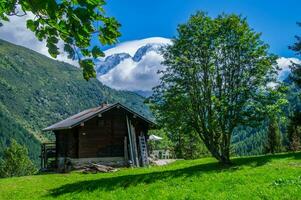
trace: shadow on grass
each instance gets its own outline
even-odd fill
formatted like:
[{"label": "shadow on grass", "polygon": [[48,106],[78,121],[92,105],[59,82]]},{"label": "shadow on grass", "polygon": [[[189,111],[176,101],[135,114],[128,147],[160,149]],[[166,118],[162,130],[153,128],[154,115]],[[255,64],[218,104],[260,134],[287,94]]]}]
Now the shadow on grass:
[{"label": "shadow on grass", "polygon": [[283,159],[288,158],[292,158],[297,160],[301,159],[301,152],[292,153],[292,152],[290,153],[282,153],[273,155],[269,154],[271,155],[252,156],[248,157],[240,157],[233,159],[233,161],[234,165],[239,166],[246,165],[244,166],[258,167],[262,166],[266,164],[272,160]]},{"label": "shadow on grass", "polygon": [[222,171],[232,172],[238,170],[242,166],[258,167],[264,165],[272,160],[277,159],[290,158],[297,159],[301,159],[301,152],[297,153],[291,153],[272,155],[252,157],[245,157],[237,158],[233,159],[233,165],[229,166],[224,166],[216,162],[207,163],[191,166],[184,168],[167,170],[158,172],[150,172],[138,174],[128,175],[122,175],[114,177],[110,177],[102,178],[95,180],[80,181],[75,183],[67,184],[55,189],[51,190],[49,195],[55,197],[65,194],[70,193],[79,193],[85,191],[93,191],[99,189],[105,191],[111,191],[120,188],[126,188],[131,186],[135,186],[142,183],[147,184],[155,182],[159,180],[166,180],[170,178],[185,177],[195,176],[200,175],[203,173],[210,173]]}]

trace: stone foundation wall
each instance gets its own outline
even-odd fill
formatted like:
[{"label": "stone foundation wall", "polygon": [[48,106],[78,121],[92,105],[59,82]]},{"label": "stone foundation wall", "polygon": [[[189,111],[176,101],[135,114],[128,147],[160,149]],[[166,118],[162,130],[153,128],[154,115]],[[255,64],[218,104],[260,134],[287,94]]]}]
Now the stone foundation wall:
[{"label": "stone foundation wall", "polygon": [[75,168],[79,168],[83,167],[92,163],[109,166],[116,167],[122,167],[127,166],[127,162],[125,162],[124,157],[104,157],[102,158],[86,158],[74,159],[70,159],[71,163],[74,169]]},{"label": "stone foundation wall", "polygon": [[108,166],[115,167],[124,167],[128,166],[128,162],[125,162],[124,157],[108,157],[88,158],[82,158],[76,159],[72,158],[58,157],[57,162],[57,171],[60,172],[68,172],[72,170],[73,169],[80,169],[85,167],[91,165],[91,163]]}]

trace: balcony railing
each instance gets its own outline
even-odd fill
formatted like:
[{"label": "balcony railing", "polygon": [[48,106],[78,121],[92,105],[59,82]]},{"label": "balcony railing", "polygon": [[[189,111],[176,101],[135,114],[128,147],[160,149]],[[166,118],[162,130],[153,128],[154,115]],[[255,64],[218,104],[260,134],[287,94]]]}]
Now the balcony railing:
[{"label": "balcony railing", "polygon": [[48,170],[55,169],[56,167],[56,147],[55,143],[44,143],[42,144],[41,145],[41,157],[40,155],[41,161],[41,170]]}]

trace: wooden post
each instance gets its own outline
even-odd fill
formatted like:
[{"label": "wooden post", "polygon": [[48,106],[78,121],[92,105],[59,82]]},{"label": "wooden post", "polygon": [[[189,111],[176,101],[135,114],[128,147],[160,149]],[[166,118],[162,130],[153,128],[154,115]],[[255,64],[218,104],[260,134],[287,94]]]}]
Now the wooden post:
[{"label": "wooden post", "polygon": [[44,168],[43,163],[44,156],[43,155],[43,146],[45,145],[41,144],[41,153],[40,157],[41,165],[41,169],[43,169]]},{"label": "wooden post", "polygon": [[125,135],[124,142],[124,159],[127,164],[128,162],[128,149],[127,138]]},{"label": "wooden post", "polygon": [[44,144],[44,165],[43,163],[44,167],[44,168],[48,169],[48,165],[47,160],[48,160],[47,153],[47,144]]},{"label": "wooden post", "polygon": [[131,131],[133,139],[134,156],[134,157],[136,164],[137,167],[141,166],[139,164],[138,153],[137,146],[136,135],[134,126],[130,123]]},{"label": "wooden post", "polygon": [[43,144],[43,168],[46,168],[47,170],[46,154],[46,146],[47,145]]},{"label": "wooden post", "polygon": [[126,114],[126,118],[128,133],[129,140],[130,150],[130,159],[132,162],[132,164],[136,164],[133,162],[135,162],[134,160],[133,149],[132,141],[131,132],[130,123],[127,115]]}]

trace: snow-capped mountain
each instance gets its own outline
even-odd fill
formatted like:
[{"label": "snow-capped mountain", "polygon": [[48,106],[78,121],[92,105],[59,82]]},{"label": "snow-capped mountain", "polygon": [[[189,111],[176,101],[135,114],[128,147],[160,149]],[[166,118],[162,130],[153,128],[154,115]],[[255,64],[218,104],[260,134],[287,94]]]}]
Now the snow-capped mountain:
[{"label": "snow-capped mountain", "polygon": [[141,61],[141,59],[149,53],[153,52],[159,55],[161,54],[160,52],[161,48],[167,45],[166,43],[149,43],[145,45],[137,49],[137,50],[133,57],[128,53],[118,53],[105,57],[105,59],[104,60],[100,60],[98,61],[96,70],[98,75],[103,75],[105,74],[118,65],[122,62],[127,59],[131,59],[135,62],[137,62]]},{"label": "snow-capped mountain", "polygon": [[[97,72],[97,78],[104,84],[116,89],[133,91],[144,96],[148,96],[151,95],[151,89],[159,83],[159,76],[156,71],[164,69],[164,66],[161,64],[163,60],[160,49],[165,46],[171,44],[171,39],[156,37],[154,38],[150,38],[122,43],[115,47],[105,51],[106,57],[98,62],[96,70]],[[276,61],[281,69],[278,77],[281,81],[286,79],[290,73],[289,65],[293,62],[301,63],[297,58],[287,58],[281,57]]]},{"label": "snow-capped mountain", "polygon": [[148,53],[153,51],[154,52],[158,54],[161,54],[160,49],[165,46],[166,46],[166,44],[156,43],[150,43],[143,46],[138,49],[133,57],[133,60],[137,62],[139,62],[142,58],[144,56]]},{"label": "snow-capped mountain", "polygon": [[160,50],[163,47],[172,43],[169,39],[155,37],[157,38],[149,38],[141,40],[134,41],[122,43],[114,48],[105,51],[106,57],[103,59],[98,61],[96,69],[97,75],[98,80],[107,85],[111,87],[116,89],[133,91],[138,93],[144,96],[150,96],[152,87],[153,87],[159,83],[159,76],[156,71],[163,69],[164,67],[161,63],[163,60]]},{"label": "snow-capped mountain", "polygon": [[115,67],[116,66],[121,62],[126,59],[131,58],[131,56],[129,54],[125,53],[116,53],[118,54],[114,54],[107,57],[102,61],[98,61],[97,66],[97,70],[96,68],[97,74],[101,75],[105,74]]}]

